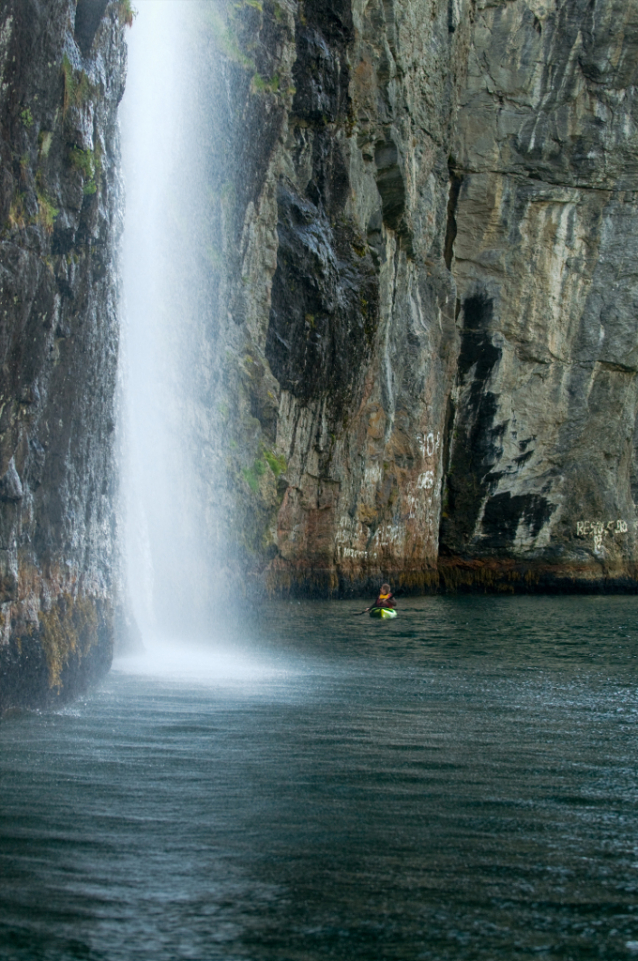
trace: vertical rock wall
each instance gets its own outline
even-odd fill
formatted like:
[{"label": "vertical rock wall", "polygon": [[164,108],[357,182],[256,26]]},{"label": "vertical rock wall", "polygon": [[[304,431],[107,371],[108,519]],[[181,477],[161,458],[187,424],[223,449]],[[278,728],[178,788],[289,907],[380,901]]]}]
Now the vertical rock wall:
[{"label": "vertical rock wall", "polygon": [[120,187],[116,109],[123,91],[125,68],[124,25],[131,17],[128,3],[91,0],[5,0],[0,17],[0,711],[24,704],[46,704],[77,692],[109,668],[112,648],[112,583],[114,554],[113,453],[118,287],[114,256],[120,232]]},{"label": "vertical rock wall", "polygon": [[453,268],[459,304],[460,350],[453,399],[455,411],[441,543],[445,577],[465,579],[500,574],[518,579],[521,561],[529,565],[528,576],[561,582],[605,579],[629,586],[635,582],[636,512],[634,497],[638,282],[636,85],[638,65],[638,6],[634,3],[597,2],[477,4],[468,64],[454,141],[454,172],[459,182]]},{"label": "vertical rock wall", "polygon": [[[184,416],[195,439],[189,454],[201,539],[207,546],[211,603],[222,556],[226,574],[250,594],[268,590],[326,595],[371,590],[383,576],[408,590],[561,587],[635,589],[636,235],[636,59],[638,4],[583,0],[254,0],[241,4],[199,3],[201,18],[193,35],[200,79],[192,93],[203,122],[189,145],[202,168],[191,189],[197,200],[179,223],[192,266],[176,296],[197,305],[187,339]],[[4,4],[0,18],[1,367],[0,372],[0,706],[56,701],[107,669],[111,655],[114,542],[112,466],[118,286],[113,257],[120,229],[116,109],[124,84],[123,30],[132,13],[126,0],[16,0]]]},{"label": "vertical rock wall", "polygon": [[226,368],[219,396],[230,400],[216,429],[225,439],[227,557],[254,587],[328,594],[369,588],[384,576],[408,588],[449,587],[619,586],[633,589],[635,582],[634,432],[636,403],[635,182],[637,4],[600,0],[311,0],[300,3],[267,1],[229,8],[216,29],[229,83],[223,226],[229,271],[220,289],[217,337],[224,343]]},{"label": "vertical rock wall", "polygon": [[[226,343],[234,345],[227,360],[235,403],[225,424],[230,452],[226,467],[239,529],[237,561],[256,588],[324,593],[367,588],[383,572],[418,590],[436,583],[445,430],[456,352],[454,281],[446,265],[449,172],[448,152],[457,95],[449,67],[467,32],[450,30],[448,5],[345,2],[253,5],[225,26],[247,58],[228,65],[236,94],[228,112],[231,131],[263,128],[251,155],[243,155],[226,224],[227,255],[235,267],[228,277]],[[250,198],[243,192],[245,183],[254,185]]]}]

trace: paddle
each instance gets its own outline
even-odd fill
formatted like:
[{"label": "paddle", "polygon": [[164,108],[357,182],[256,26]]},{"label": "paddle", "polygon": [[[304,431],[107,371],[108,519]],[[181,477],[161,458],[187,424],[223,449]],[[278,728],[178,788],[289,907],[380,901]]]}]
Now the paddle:
[{"label": "paddle", "polygon": [[[364,614],[369,612],[375,606],[374,604],[360,612],[354,612],[352,616],[361,616]],[[391,592],[391,597],[395,597],[400,594],[404,592],[400,589],[396,592]]]},{"label": "paddle", "polygon": [[[354,612],[352,616],[361,616],[366,613],[370,611],[375,605],[371,605],[371,606],[367,608],[360,612]],[[398,593],[399,594],[403,593],[403,592],[399,590],[398,592],[394,592],[392,593],[392,597],[396,597]]]}]

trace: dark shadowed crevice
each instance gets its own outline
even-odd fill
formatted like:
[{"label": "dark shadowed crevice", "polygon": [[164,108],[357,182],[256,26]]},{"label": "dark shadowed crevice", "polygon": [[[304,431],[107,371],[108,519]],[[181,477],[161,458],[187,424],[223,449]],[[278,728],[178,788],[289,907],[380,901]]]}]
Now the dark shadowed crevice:
[{"label": "dark shadowed crevice", "polygon": [[489,333],[489,329],[493,314],[493,300],[481,293],[466,298],[463,303],[464,321],[459,358],[459,378],[463,381],[474,365],[476,366],[472,387],[472,402],[476,402],[476,397],[481,391],[494,366],[501,356],[501,350],[492,344]]},{"label": "dark shadowed crevice", "polygon": [[448,164],[450,175],[450,183],[447,210],[447,223],[444,250],[444,258],[447,269],[451,271],[451,267],[454,251],[454,244],[457,234],[457,226],[456,215],[460,191],[463,180],[462,175],[456,173],[450,160]]},{"label": "dark shadowed crevice", "polygon": [[109,0],[78,0],[76,11],[74,34],[83,56],[88,56],[90,52],[96,32],[108,5]]},{"label": "dark shadowed crevice", "polygon": [[354,37],[351,5],[350,0],[321,0],[303,5],[303,11],[296,22],[296,58],[292,71],[295,93],[292,109],[292,115],[319,127],[345,119],[350,111],[349,83],[350,79],[348,49]]},{"label": "dark shadowed crevice", "polygon": [[278,259],[272,287],[271,308],[266,344],[266,355],[272,372],[283,388],[306,404],[325,396],[335,416],[340,418],[357,403],[377,327],[379,312],[378,279],[370,253],[365,250],[362,239],[346,224],[331,226],[320,203],[318,207],[282,183],[278,193]]},{"label": "dark shadowed crevice", "polygon": [[490,327],[493,315],[493,300],[481,292],[463,300],[464,321],[458,364],[457,384],[462,392],[453,426],[451,445],[452,450],[451,461],[446,479],[446,504],[441,526],[441,553],[456,553],[467,549],[473,536],[485,499],[490,493],[491,479],[487,476],[500,457],[502,442],[502,425],[495,424],[498,407],[498,398],[488,387],[491,375],[501,358],[501,348],[493,344]]},{"label": "dark shadowed crevice", "polygon": [[375,148],[376,180],[378,190],[381,198],[384,224],[390,229],[395,231],[399,228],[405,209],[406,194],[404,181],[399,161],[398,148],[392,140],[379,142]]},{"label": "dark shadowed crevice", "polygon": [[[456,415],[456,408],[453,397],[449,396],[447,401],[445,419],[443,433],[443,451],[442,456],[443,474],[442,497],[442,506],[441,523],[444,524],[448,517],[448,513],[450,493],[448,487],[448,476],[450,465],[450,458],[452,443],[453,428]],[[442,552],[441,544],[439,544],[439,553]],[[441,530],[439,530],[439,540],[441,540]]]},{"label": "dark shadowed crevice", "polygon": [[537,537],[545,523],[549,520],[555,508],[544,496],[533,494],[513,495],[509,492],[503,492],[489,498],[485,506],[481,525],[483,536],[482,547],[502,551],[511,549],[521,520],[527,526],[532,537]]},{"label": "dark shadowed crevice", "polygon": [[455,5],[454,0],[448,0],[448,33],[451,34],[455,33],[457,26],[457,18],[458,16]]}]

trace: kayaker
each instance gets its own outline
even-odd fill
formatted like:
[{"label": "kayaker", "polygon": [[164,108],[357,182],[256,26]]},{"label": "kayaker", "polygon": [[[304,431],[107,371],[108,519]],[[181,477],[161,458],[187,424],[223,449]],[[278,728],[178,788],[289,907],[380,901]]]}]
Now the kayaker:
[{"label": "kayaker", "polygon": [[394,598],[390,585],[386,583],[381,585],[380,591],[374,604],[365,610],[369,611],[373,608],[388,608],[392,609],[396,608],[396,604]]}]

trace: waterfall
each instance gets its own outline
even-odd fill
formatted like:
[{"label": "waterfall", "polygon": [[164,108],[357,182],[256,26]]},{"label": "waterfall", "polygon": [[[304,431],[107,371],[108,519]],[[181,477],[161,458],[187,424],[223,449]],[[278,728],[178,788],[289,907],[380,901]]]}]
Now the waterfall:
[{"label": "waterfall", "polygon": [[144,636],[200,634],[204,629],[215,565],[221,563],[207,540],[205,515],[214,468],[204,460],[217,456],[202,450],[211,441],[206,435],[206,411],[201,407],[202,340],[214,325],[214,301],[209,292],[209,268],[200,252],[206,249],[210,227],[206,217],[206,164],[211,121],[201,118],[202,57],[197,54],[197,20],[202,4],[181,0],[142,0],[129,39],[128,83],[121,108],[123,166],[126,200],[123,252],[123,324],[121,372],[123,387],[121,426],[123,442],[122,486],[123,542],[126,583],[132,610]]}]

